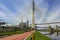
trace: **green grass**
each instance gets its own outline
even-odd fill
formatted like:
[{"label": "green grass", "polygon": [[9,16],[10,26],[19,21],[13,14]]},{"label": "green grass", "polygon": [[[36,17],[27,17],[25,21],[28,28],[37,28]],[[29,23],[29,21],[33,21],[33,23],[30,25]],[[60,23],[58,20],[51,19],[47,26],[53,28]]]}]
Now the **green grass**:
[{"label": "green grass", "polygon": [[[35,33],[35,40],[52,40],[46,36],[42,34],[37,31],[35,31],[34,35]],[[31,36],[26,39],[29,40],[30,40]]]},{"label": "green grass", "polygon": [[54,32],[58,32],[56,31],[60,32],[60,30],[54,30]]},{"label": "green grass", "polygon": [[52,40],[46,36],[42,34],[37,31],[35,33],[35,40]]},{"label": "green grass", "polygon": [[5,36],[6,35],[7,36],[17,34],[25,33],[22,31],[18,31],[16,32],[8,32],[0,33],[0,36]]}]

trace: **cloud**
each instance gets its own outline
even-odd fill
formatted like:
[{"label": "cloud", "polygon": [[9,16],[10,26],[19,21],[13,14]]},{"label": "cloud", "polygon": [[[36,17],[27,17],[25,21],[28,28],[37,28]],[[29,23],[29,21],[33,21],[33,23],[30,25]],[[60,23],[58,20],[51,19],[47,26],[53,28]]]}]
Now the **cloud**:
[{"label": "cloud", "polygon": [[36,3],[36,7],[37,5],[36,10],[37,8],[35,15],[36,13],[36,18],[35,16],[36,20],[36,23],[40,23],[44,22],[46,17],[46,13],[48,9],[48,4],[43,0],[38,0]]},{"label": "cloud", "polygon": [[5,17],[7,15],[3,14],[3,13],[4,12],[0,12],[0,16]]},{"label": "cloud", "polygon": [[[59,13],[60,14],[60,6],[58,6],[56,8],[53,8],[53,10],[50,12],[48,17],[46,17],[46,22],[53,22],[54,21],[60,20],[56,18],[59,18],[60,17]],[[57,19],[57,20],[56,19]]]},{"label": "cloud", "polygon": [[[3,9],[0,11],[0,14],[1,16],[0,17],[3,17],[4,19],[3,20],[5,20],[7,22],[11,23],[11,24],[19,24],[21,22],[21,16],[23,16],[24,22],[26,22],[26,20],[30,20],[31,23],[31,11],[32,9],[29,6],[32,6],[30,5],[31,2],[30,2],[30,0],[27,0],[27,1],[25,0],[26,1],[18,0],[18,1],[13,1],[11,0],[11,1],[9,0],[8,2],[11,4],[12,3],[12,5],[14,5],[14,7],[16,9],[17,12],[15,13],[12,10],[9,10],[9,6],[8,7],[5,6],[5,4],[0,3],[0,8]],[[10,3],[10,2],[12,2]],[[9,1],[10,1],[10,2]],[[20,5],[21,4],[21,5]],[[29,10],[30,9],[30,10]]]},{"label": "cloud", "polygon": [[[5,19],[1,19],[7,22],[11,23],[15,24],[13,23],[18,21],[13,18],[18,18],[16,16],[18,15],[12,14],[14,13],[7,8],[7,7],[0,3],[0,9],[1,7],[0,12],[0,17],[3,17]],[[10,21],[11,22],[9,22],[9,21]],[[13,22],[12,23],[12,21],[13,21]]]},{"label": "cloud", "polygon": [[[30,23],[32,23],[32,4],[30,0],[28,1],[25,0],[25,1],[19,0],[14,2],[14,1],[10,0],[10,2],[12,2],[11,4],[13,4],[15,6],[14,9],[16,9],[16,13],[13,12],[12,10],[9,10],[9,8],[5,6],[5,4],[0,3],[0,17],[3,17],[5,19],[5,21],[9,22],[9,23],[11,23],[11,24],[19,24],[21,22],[21,19],[22,15],[24,20],[23,21],[26,22],[28,19]],[[52,8],[52,10],[49,10],[50,7],[49,6],[48,3],[45,1],[44,0],[38,0],[37,1],[35,0],[35,3],[36,5],[35,6],[36,6],[36,11],[35,11],[35,21],[36,23],[43,23],[43,22],[53,22],[53,21],[57,21],[59,19],[55,20],[57,18],[60,16],[59,14],[60,14],[60,11],[59,11],[60,10],[60,6],[58,7],[58,6]],[[55,6],[53,5],[53,6]],[[47,14],[49,14],[47,15]],[[52,3],[53,4],[53,3]],[[51,5],[51,4],[50,4]],[[57,4],[56,4],[57,5]]]},{"label": "cloud", "polygon": [[27,19],[28,20],[29,20],[31,24],[32,14],[32,6],[31,5],[25,8],[25,9],[20,12],[20,17],[24,16],[23,17],[25,23]]},{"label": "cloud", "polygon": [[[41,13],[40,13],[40,18],[37,19],[36,21],[36,23],[53,22],[58,20],[57,18],[60,17],[59,13],[60,14],[60,5],[55,2],[55,4],[53,6],[49,6],[49,5],[52,5],[54,3],[48,5],[48,3],[46,1],[43,0],[39,5],[40,5],[39,8],[40,8],[40,11]],[[37,2],[38,5],[38,2]],[[50,9],[52,9],[50,10]],[[51,8],[50,7],[51,7]],[[53,7],[53,8],[52,7]],[[39,15],[39,14],[38,15]],[[56,20],[57,19],[57,20]]]}]

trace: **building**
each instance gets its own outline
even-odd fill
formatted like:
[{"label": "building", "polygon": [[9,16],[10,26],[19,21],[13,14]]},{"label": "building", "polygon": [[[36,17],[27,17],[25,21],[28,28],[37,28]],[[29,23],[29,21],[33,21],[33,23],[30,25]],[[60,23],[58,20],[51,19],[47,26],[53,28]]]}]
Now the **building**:
[{"label": "building", "polygon": [[23,30],[27,29],[29,25],[29,21],[27,19],[27,22],[23,23],[25,22],[21,23],[23,22],[19,23],[19,27],[22,31]]}]

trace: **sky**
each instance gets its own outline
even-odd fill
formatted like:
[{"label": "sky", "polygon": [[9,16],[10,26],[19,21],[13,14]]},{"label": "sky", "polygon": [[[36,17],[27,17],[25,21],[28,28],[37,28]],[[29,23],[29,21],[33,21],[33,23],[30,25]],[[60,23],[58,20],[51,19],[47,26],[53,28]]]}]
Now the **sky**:
[{"label": "sky", "polygon": [[[31,22],[32,24],[32,0],[0,0],[0,19],[10,24],[11,24],[15,25],[20,23],[22,20],[21,21],[22,17],[23,15],[23,20],[25,23],[28,19],[30,24]],[[34,0],[35,4],[35,23],[39,23],[50,22],[58,22],[56,21],[60,22],[60,0]]]}]

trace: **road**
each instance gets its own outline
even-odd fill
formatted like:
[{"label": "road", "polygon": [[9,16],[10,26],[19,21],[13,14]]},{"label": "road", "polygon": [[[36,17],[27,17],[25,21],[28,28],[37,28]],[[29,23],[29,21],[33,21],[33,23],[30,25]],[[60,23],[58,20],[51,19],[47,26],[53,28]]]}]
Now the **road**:
[{"label": "road", "polygon": [[23,40],[31,34],[32,34],[32,31],[29,31],[31,32],[27,32],[22,34],[17,34],[10,36],[9,36],[5,38],[1,38],[0,40]]}]

